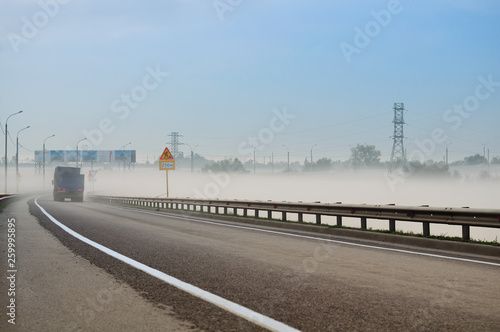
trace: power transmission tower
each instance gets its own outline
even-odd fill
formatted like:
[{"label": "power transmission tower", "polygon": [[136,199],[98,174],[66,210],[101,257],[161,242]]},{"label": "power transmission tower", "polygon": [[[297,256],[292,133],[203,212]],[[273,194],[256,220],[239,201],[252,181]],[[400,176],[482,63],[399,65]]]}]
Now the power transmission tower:
[{"label": "power transmission tower", "polygon": [[404,107],[404,103],[394,103],[394,117],[393,122],[394,124],[393,145],[390,162],[390,171],[398,167],[406,164],[406,159],[404,145],[404,132],[403,130],[405,122],[404,119],[404,113],[405,109]]},{"label": "power transmission tower", "polygon": [[181,135],[177,132],[171,132],[171,134],[169,135],[171,138],[169,145],[170,145],[170,151],[175,159],[178,155],[179,150],[178,149],[180,145],[184,145],[184,143],[180,143],[179,140],[180,137],[183,137],[183,135]]}]

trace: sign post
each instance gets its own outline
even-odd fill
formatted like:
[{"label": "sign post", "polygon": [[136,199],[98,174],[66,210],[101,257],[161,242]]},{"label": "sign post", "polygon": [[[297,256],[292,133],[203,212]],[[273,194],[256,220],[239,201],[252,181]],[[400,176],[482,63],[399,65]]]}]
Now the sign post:
[{"label": "sign post", "polygon": [[166,195],[167,199],[169,197],[168,180],[168,170],[175,170],[175,161],[173,157],[168,148],[169,147],[166,147],[161,156],[159,162],[159,170],[165,170],[166,172]]},{"label": "sign post", "polygon": [[96,192],[95,191],[95,183],[97,180],[95,176],[96,176],[97,170],[90,170],[88,176],[88,181],[92,183],[92,193]]}]

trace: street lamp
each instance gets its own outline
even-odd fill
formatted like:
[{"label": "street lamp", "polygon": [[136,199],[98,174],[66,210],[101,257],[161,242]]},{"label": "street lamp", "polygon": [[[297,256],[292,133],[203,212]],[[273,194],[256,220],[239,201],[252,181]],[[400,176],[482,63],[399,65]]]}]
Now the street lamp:
[{"label": "street lamp", "polygon": [[43,144],[43,187],[45,190],[45,149],[45,144],[46,140],[50,138],[55,136],[55,134],[52,135],[44,139]]},{"label": "street lamp", "polygon": [[24,111],[20,111],[15,113],[14,113],[7,117],[5,124],[5,193],[7,193],[7,148],[8,130],[7,123],[9,118],[14,115],[22,113]]},{"label": "street lamp", "polygon": [[123,167],[124,171],[126,167],[126,161],[124,157],[125,156],[124,151],[125,147],[131,144],[132,144],[132,142],[128,142],[128,143],[121,147],[120,150],[122,150],[122,156],[124,169]]},{"label": "street lamp", "polygon": [[121,147],[120,150],[124,150],[125,147],[131,144],[132,144],[132,142],[128,142],[128,143]]},{"label": "street lamp", "polygon": [[76,167],[78,167],[79,160],[79,156],[78,145],[79,143],[85,140],[87,140],[87,138],[85,138],[81,139],[81,140],[77,142],[76,147]]},{"label": "street lamp", "polygon": [[19,130],[16,136],[16,191],[18,194],[19,190],[19,182],[18,178],[19,174],[18,169],[18,156],[19,138],[19,133],[24,130],[30,128],[30,126],[28,126]]},{"label": "street lamp", "polygon": [[191,151],[191,173],[193,173],[194,165],[194,151],[198,145],[197,145],[193,147],[190,146],[192,145],[186,144],[187,145],[190,147]]},{"label": "street lamp", "polygon": [[314,144],[311,148],[311,157],[310,155],[311,159],[310,157],[311,169],[311,173],[313,170],[313,153],[312,155],[313,149],[317,144]]},{"label": "street lamp", "polygon": [[256,167],[256,148],[260,146],[260,144],[258,145],[255,147],[254,146],[253,161],[253,169],[255,175]]},{"label": "street lamp", "polygon": [[289,155],[289,150],[287,146],[283,145],[281,145],[287,149],[287,171],[289,174],[290,170]]},{"label": "street lamp", "polygon": [[448,146],[452,144],[453,143],[448,143],[446,146],[446,148],[445,153],[446,151],[445,157],[446,165],[450,164],[449,163],[448,155],[449,149],[448,151]]}]

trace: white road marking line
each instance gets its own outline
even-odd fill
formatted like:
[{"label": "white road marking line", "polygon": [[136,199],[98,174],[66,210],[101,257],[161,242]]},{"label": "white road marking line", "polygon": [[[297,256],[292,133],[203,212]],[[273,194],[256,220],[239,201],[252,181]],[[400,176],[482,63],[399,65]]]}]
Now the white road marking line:
[{"label": "white road marking line", "polygon": [[57,220],[38,204],[38,196],[34,202],[43,213],[55,224],[74,237],[115,258],[135,268],[151,275],[169,284],[219,307],[247,320],[255,324],[265,328],[271,331],[300,331],[285,324],[247,308],[204,290],[159,271],[110,249],[87,238],[74,231]]},{"label": "white road marking line", "polygon": [[301,238],[340,244],[360,247],[372,249],[382,250],[422,256],[467,262],[472,263],[482,264],[496,266],[500,267],[500,263],[497,263],[485,261],[456,257],[434,254],[402,249],[390,248],[356,243],[338,240],[327,239],[323,238],[297,234],[278,231],[275,231],[258,228],[254,228],[249,226],[242,226],[216,222],[204,219],[181,216],[170,213],[157,213],[130,208],[112,207],[116,209],[132,210],[147,214],[161,216],[167,216],[178,219],[191,221],[222,226],[249,230],[267,233],[282,235],[293,237]]}]

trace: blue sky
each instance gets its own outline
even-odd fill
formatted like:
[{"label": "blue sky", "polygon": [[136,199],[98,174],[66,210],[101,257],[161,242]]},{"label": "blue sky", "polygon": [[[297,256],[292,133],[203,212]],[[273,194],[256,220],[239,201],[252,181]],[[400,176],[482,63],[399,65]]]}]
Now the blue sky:
[{"label": "blue sky", "polygon": [[[30,128],[20,134],[21,154],[28,158],[41,149],[44,138],[57,134],[46,143],[49,149],[71,149],[85,136],[95,149],[117,149],[129,142],[140,158],[159,156],[170,139],[169,134],[175,130],[184,136],[180,140],[196,148],[196,152],[211,158],[237,157],[243,159],[253,158],[254,148],[258,158],[274,156],[276,160],[285,160],[288,147],[292,159],[303,161],[313,148],[315,158],[347,159],[355,144],[373,144],[381,151],[383,161],[391,158],[393,103],[402,101],[406,107],[405,146],[408,154],[416,158],[442,160],[447,145],[452,161],[489,149],[491,157],[500,156],[500,57],[500,2],[491,0],[355,1],[213,0],[197,1],[84,1],[80,0],[0,1],[0,120],[3,127],[6,117],[20,109],[24,112],[9,119],[9,131],[14,140],[18,130],[30,124]],[[16,146],[9,141],[9,157]],[[180,149],[188,154],[188,145]]]}]

